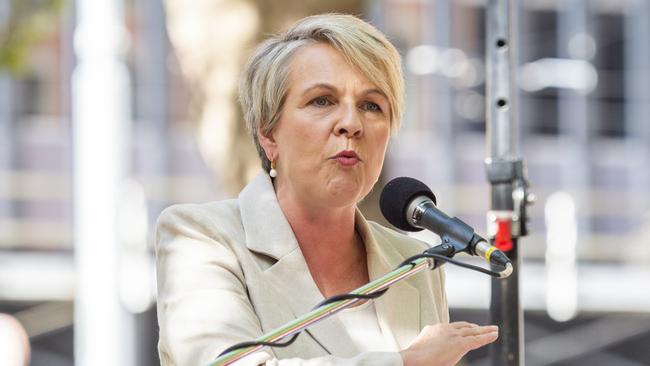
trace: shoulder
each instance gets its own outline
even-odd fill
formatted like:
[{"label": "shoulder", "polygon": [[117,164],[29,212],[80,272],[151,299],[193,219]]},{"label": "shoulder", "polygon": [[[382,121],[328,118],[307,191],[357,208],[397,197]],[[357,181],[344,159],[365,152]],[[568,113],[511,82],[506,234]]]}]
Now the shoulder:
[{"label": "shoulder", "polygon": [[237,199],[225,199],[227,200],[214,201],[202,203],[188,203],[176,204],[169,206],[162,211],[159,217],[159,221],[162,219],[167,219],[175,217],[195,218],[208,217],[216,215],[220,216],[223,215],[228,216],[239,211],[239,204]]},{"label": "shoulder", "polygon": [[228,199],[230,200],[217,201],[198,204],[178,204],[170,206],[163,210],[158,219],[156,225],[156,241],[159,246],[164,243],[163,237],[168,236],[177,236],[206,237],[216,239],[243,235],[239,204],[237,199]]},{"label": "shoulder", "polygon": [[237,221],[240,217],[238,199],[227,200],[196,204],[192,203],[188,204],[175,204],[164,209],[159,216],[156,226],[172,225],[179,224],[211,224],[222,221]]}]

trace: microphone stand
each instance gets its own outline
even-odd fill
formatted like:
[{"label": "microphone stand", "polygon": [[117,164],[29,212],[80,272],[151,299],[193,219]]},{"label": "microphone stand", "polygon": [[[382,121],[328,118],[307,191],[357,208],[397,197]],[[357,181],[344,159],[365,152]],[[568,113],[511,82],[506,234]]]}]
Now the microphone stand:
[{"label": "microphone stand", "polygon": [[520,301],[520,286],[519,275],[521,271],[520,254],[518,249],[519,239],[528,233],[528,223],[527,206],[535,202],[535,197],[529,190],[524,161],[519,155],[518,150],[520,137],[517,128],[517,84],[515,80],[516,54],[516,17],[520,4],[515,0],[488,0],[486,6],[486,74],[487,108],[486,123],[488,155],[486,159],[486,174],[491,187],[491,205],[488,215],[488,230],[491,243],[506,255],[516,270],[514,275],[504,281],[492,280],[491,290],[490,316],[492,324],[498,324],[500,328],[500,338],[489,347],[491,366],[519,366],[524,364],[523,313]]},{"label": "microphone stand", "polygon": [[[289,336],[294,335],[311,325],[328,317],[365,299],[354,298],[331,302],[319,306],[308,313],[256,339],[255,342],[275,342]],[[399,281],[412,276],[426,269],[436,269],[442,261],[438,261],[431,257],[423,257],[411,261],[351,292],[349,294],[360,295],[366,295],[375,294],[386,289],[393,284]],[[223,366],[228,365],[260,349],[264,345],[254,345],[231,351],[219,357],[208,365],[212,366]],[[457,253],[452,245],[444,244],[427,249],[423,254],[443,256],[450,258]],[[505,270],[499,273],[499,277],[506,277],[512,273],[512,266],[507,266]]]}]

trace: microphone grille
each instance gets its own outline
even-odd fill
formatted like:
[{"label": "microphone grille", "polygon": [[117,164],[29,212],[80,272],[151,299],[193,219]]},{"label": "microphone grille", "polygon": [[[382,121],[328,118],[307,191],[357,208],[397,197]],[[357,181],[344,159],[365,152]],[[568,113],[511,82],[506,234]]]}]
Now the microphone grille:
[{"label": "microphone grille", "polygon": [[416,179],[408,177],[398,177],[388,182],[382,191],[380,198],[380,208],[382,213],[386,220],[399,229],[407,231],[419,231],[423,229],[414,226],[407,220],[406,213],[408,207],[412,200],[419,196],[424,196],[428,197],[437,205],[435,196],[431,190],[423,183]]}]

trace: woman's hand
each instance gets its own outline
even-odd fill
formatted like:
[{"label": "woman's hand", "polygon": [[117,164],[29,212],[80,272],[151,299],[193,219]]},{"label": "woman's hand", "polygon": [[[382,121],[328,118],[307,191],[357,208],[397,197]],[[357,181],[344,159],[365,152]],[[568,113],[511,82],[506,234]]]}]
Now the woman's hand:
[{"label": "woman's hand", "polygon": [[454,322],[447,324],[438,324],[426,326],[407,348],[400,352],[403,360],[404,366],[429,366],[433,365],[438,366],[450,366],[454,365],[468,352],[495,341],[498,336],[498,326],[480,326],[466,322]]}]

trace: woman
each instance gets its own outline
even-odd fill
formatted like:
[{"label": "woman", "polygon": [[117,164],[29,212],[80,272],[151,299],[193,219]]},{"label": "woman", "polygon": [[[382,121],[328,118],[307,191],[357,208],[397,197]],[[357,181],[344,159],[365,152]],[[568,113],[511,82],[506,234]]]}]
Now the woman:
[{"label": "woman", "polygon": [[[336,294],[348,292],[388,272],[407,257],[425,250],[425,244],[366,220],[355,206],[372,188],[380,174],[389,137],[398,127],[403,105],[403,86],[400,58],[394,47],[375,28],[353,16],[331,14],[304,18],[285,34],[261,44],[246,67],[239,93],[246,121],[258,150],[264,170],[235,199],[199,205],[174,206],[164,211],[159,220],[157,234],[159,349],[163,365],[199,365],[209,363],[225,348],[241,341],[252,340],[308,312],[319,301]],[[443,273],[438,270],[400,281],[379,299],[344,311],[307,329],[290,347],[267,349],[246,359],[251,364],[310,365],[453,365],[467,352],[497,339],[497,327],[483,327],[463,322],[449,324]]]}]

